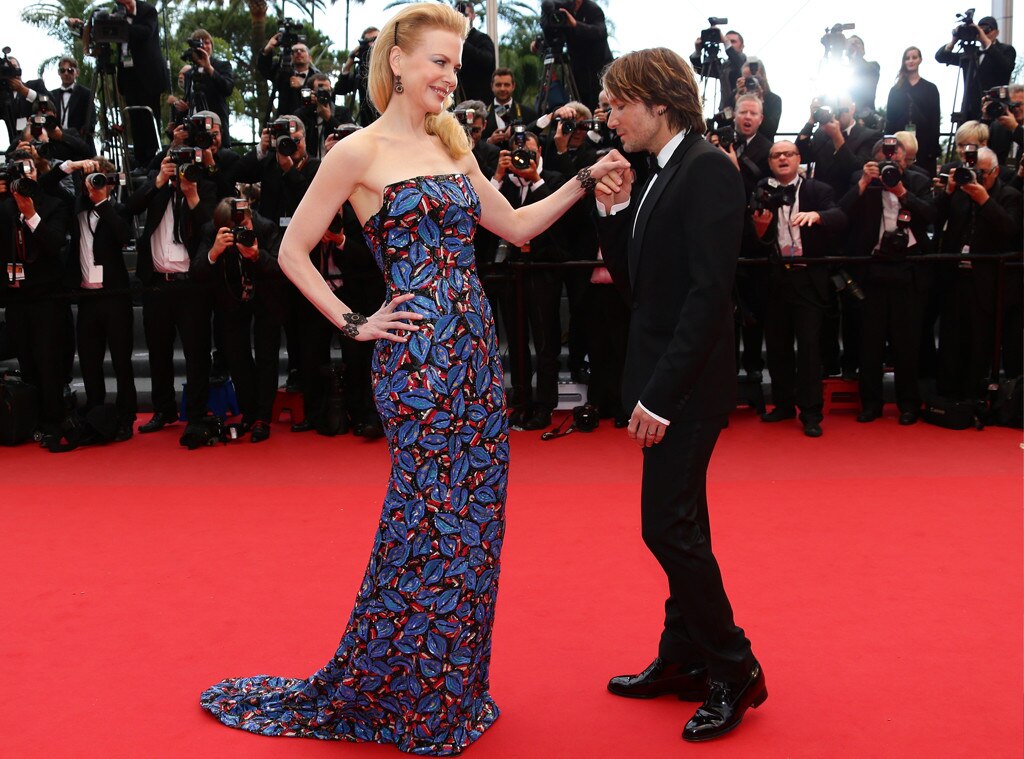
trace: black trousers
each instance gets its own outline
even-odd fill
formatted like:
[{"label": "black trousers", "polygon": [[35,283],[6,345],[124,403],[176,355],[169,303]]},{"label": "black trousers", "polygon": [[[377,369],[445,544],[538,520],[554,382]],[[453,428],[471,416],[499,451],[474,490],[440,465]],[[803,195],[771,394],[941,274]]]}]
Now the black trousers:
[{"label": "black trousers", "polygon": [[23,379],[38,388],[39,404],[39,425],[42,432],[53,433],[58,431],[66,415],[63,396],[66,374],[66,321],[67,303],[44,298],[21,301],[15,298],[9,298],[5,314],[8,332]]},{"label": "black trousers", "polygon": [[177,410],[175,399],[173,354],[176,337],[180,337],[186,363],[186,381],[188,385],[186,414],[190,420],[200,419],[206,414],[209,385],[210,364],[211,306],[208,292],[190,282],[157,282],[143,293],[143,318],[152,382],[152,399],[154,411],[174,415]]},{"label": "black trousers", "polygon": [[669,586],[669,596],[665,604],[665,623],[659,646],[659,657],[683,664],[706,663],[714,680],[739,681],[746,679],[753,661],[750,645],[742,629],[735,624],[731,605],[725,591],[719,566],[713,553],[706,490],[707,466],[727,417],[721,416],[703,420],[671,422],[662,442],[644,450],[641,508],[643,539],[666,573]]},{"label": "black trousers", "polygon": [[883,368],[886,343],[891,345],[894,368],[896,401],[900,412],[916,412],[920,410],[921,400],[919,388],[920,306],[922,300],[912,283],[890,283],[869,281],[864,284],[866,298],[863,304],[862,339],[860,354],[861,365],[859,383],[862,404],[864,409],[880,412],[883,406]]},{"label": "black trousers", "polygon": [[133,345],[133,312],[130,294],[107,294],[102,291],[83,292],[79,302],[77,326],[78,355],[86,393],[86,411],[105,403],[106,391],[103,362],[109,347],[117,390],[115,403],[119,419],[124,423],[135,421],[137,410],[137,395],[132,361]]},{"label": "black trousers", "polygon": [[[742,366],[747,375],[762,372],[765,365],[762,351],[764,339],[764,323],[767,311],[768,289],[768,270],[766,266],[753,265],[738,268],[736,279],[737,310],[736,321],[737,364]],[[740,345],[742,341],[742,355],[740,355]]]},{"label": "black trousers", "polygon": [[941,313],[939,329],[939,369],[936,388],[941,395],[956,399],[979,399],[985,397],[992,362],[995,324],[994,303],[979,293],[974,280],[974,271],[969,269],[955,270],[948,298]]},{"label": "black trousers", "polygon": [[539,269],[529,272],[526,281],[527,312],[536,355],[536,387],[534,397],[536,406],[551,411],[558,405],[558,377],[562,335],[560,308],[563,283],[561,273],[556,269]]},{"label": "black trousers", "polygon": [[[822,320],[825,307],[818,289],[812,279],[811,268],[774,271],[771,276],[771,290],[766,315],[765,332],[768,368],[771,378],[772,397],[774,405],[786,408],[799,407],[802,422],[821,422],[823,402],[821,356],[820,352]],[[794,338],[797,348],[794,354]]]},{"label": "black trousers", "polygon": [[622,407],[621,396],[622,375],[624,369],[630,319],[630,310],[617,287],[612,284],[592,284],[588,285],[585,297],[585,313],[588,332],[588,353],[590,357],[590,380],[588,390],[588,401],[597,407],[602,417],[626,418],[628,414]]},{"label": "black trousers", "polygon": [[[496,318],[500,317],[500,323],[503,328],[506,342],[504,348],[508,354],[508,362],[511,384],[508,400],[509,407],[520,408],[530,405],[532,398],[531,382],[533,371],[533,363],[529,343],[529,318],[527,314],[529,296],[525,291],[523,297],[523,319],[519,319],[515,281],[510,278],[488,281],[485,288],[486,294]],[[524,292],[527,287],[524,280]]]},{"label": "black trousers", "polygon": [[266,306],[258,299],[239,304],[236,308],[219,310],[224,332],[224,349],[228,370],[232,378],[242,416],[242,422],[250,424],[257,421],[270,422],[278,381],[278,368],[281,337],[281,325],[277,310]]}]

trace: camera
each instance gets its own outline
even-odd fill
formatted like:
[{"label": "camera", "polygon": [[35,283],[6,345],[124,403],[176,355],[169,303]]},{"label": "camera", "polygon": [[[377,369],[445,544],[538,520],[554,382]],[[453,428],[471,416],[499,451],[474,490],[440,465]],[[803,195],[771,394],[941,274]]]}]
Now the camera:
[{"label": "camera", "polygon": [[214,137],[212,133],[213,119],[208,116],[193,115],[188,117],[186,124],[188,132],[188,140],[191,146],[202,149],[208,149],[212,147],[214,141]]},{"label": "camera", "polygon": [[296,123],[292,120],[287,118],[280,118],[271,123],[269,127],[271,135],[271,144],[277,151],[281,155],[290,157],[295,154],[298,148],[298,140],[293,136],[298,130]]},{"label": "camera", "polygon": [[1009,91],[1009,87],[1004,85],[993,87],[983,92],[982,117],[982,121],[993,121],[1008,113],[1011,102]]},{"label": "camera", "polygon": [[845,269],[840,269],[831,275],[830,279],[837,293],[848,291],[851,296],[858,300],[864,301],[865,295],[862,289],[856,281],[850,275]]},{"label": "camera", "polygon": [[958,25],[954,30],[954,38],[962,43],[971,44],[978,42],[978,30],[975,28],[973,19],[975,8],[971,8],[961,14],[957,14]]},{"label": "camera", "polygon": [[8,192],[16,193],[24,197],[32,197],[38,184],[30,177],[33,167],[32,162],[26,158],[9,162],[0,166],[0,180],[7,181]]},{"label": "camera", "polygon": [[826,58],[842,56],[846,52],[847,39],[844,32],[855,29],[855,24],[851,23],[838,23],[826,29],[824,34],[820,41],[825,49],[825,54]]},{"label": "camera", "polygon": [[129,42],[130,24],[127,17],[127,12],[122,6],[116,6],[112,9],[98,9],[94,11],[90,19],[89,25],[91,29],[90,36],[91,42],[97,44],[109,44],[118,45]]},{"label": "camera", "polygon": [[6,95],[10,93],[10,80],[22,77],[22,69],[11,61],[8,56],[11,51],[10,47],[2,47],[3,56],[0,60],[0,91]]},{"label": "camera", "polygon": [[546,26],[555,27],[568,27],[569,23],[565,15],[560,12],[563,9],[569,13],[573,13],[575,4],[573,0],[544,0],[541,4],[541,23],[542,27]]},{"label": "camera", "polygon": [[108,186],[121,185],[125,185],[125,179],[123,174],[113,173],[92,173],[85,176],[85,183],[90,187],[94,189],[101,189]]},{"label": "camera", "polygon": [[34,140],[38,140],[42,135],[47,126],[47,119],[45,115],[37,114],[30,117],[29,123],[30,133]]},{"label": "camera", "polygon": [[245,220],[251,213],[249,200],[244,198],[231,198],[230,202],[231,212],[230,210],[231,231],[235,244],[251,248],[256,241],[255,231],[244,226]]},{"label": "camera", "polygon": [[875,257],[892,261],[899,261],[904,259],[909,245],[909,228],[912,217],[908,209],[901,209],[898,213],[896,230],[884,231],[877,253]]},{"label": "camera", "polygon": [[563,135],[570,135],[577,129],[577,123],[575,118],[564,118],[556,116],[553,121],[556,129],[560,123]]},{"label": "camera", "polygon": [[889,188],[893,188],[901,182],[902,178],[902,170],[900,166],[894,159],[899,147],[898,139],[893,135],[885,135],[882,141],[882,149],[884,160],[878,162],[878,166],[880,173],[879,179],[882,185]]},{"label": "camera", "polygon": [[605,127],[605,123],[596,118],[580,120],[576,123],[576,127],[578,130],[600,132]]},{"label": "camera", "polygon": [[333,92],[329,89],[325,89],[319,88],[315,89],[309,88],[300,88],[300,97],[303,102],[309,105],[315,106],[333,104],[334,98]]},{"label": "camera", "polygon": [[829,123],[835,118],[831,106],[823,105],[815,109],[813,113],[813,121],[819,125]]},{"label": "camera", "polygon": [[362,128],[359,124],[349,123],[347,124],[343,124],[338,126],[333,129],[332,133],[336,140],[341,140]]},{"label": "camera", "polygon": [[371,44],[375,41],[362,36],[357,42],[356,49],[352,51],[351,56],[355,62],[364,65],[368,65],[370,56],[372,52]]},{"label": "camera", "polygon": [[529,168],[531,162],[536,161],[537,157],[537,153],[526,148],[526,127],[522,124],[513,124],[508,146],[512,149],[510,158],[514,168],[521,171]]},{"label": "camera", "polygon": [[708,19],[709,28],[702,30],[700,34],[701,44],[706,47],[720,45],[724,39],[720,29],[716,28],[719,25],[723,25],[728,23],[728,18],[710,17]]},{"label": "camera", "polygon": [[761,87],[758,78],[754,76],[748,76],[743,79],[745,91],[749,93],[760,89]]},{"label": "camera", "polygon": [[173,147],[168,152],[168,156],[175,165],[176,169],[175,174],[179,181],[183,179],[190,182],[197,182],[202,174],[202,150],[197,147]]},{"label": "camera", "polygon": [[298,43],[306,44],[303,23],[286,17],[281,19],[277,34],[279,35],[279,43],[281,50],[280,70],[282,74],[291,75],[293,71],[292,62],[292,46]]},{"label": "camera", "polygon": [[752,211],[769,211],[774,214],[783,206],[792,206],[796,199],[796,185],[784,185],[772,176],[760,180],[751,196],[750,207]]},{"label": "camera", "polygon": [[977,175],[975,169],[977,162],[978,145],[968,145],[964,147],[962,165],[955,168],[952,175],[954,180],[957,185],[964,185],[973,183],[977,181]]},{"label": "camera", "polygon": [[203,41],[200,39],[189,39],[187,42],[187,48],[180,56],[182,61],[189,63],[196,63],[196,51],[203,48]]},{"label": "camera", "polygon": [[718,137],[720,147],[724,150],[728,150],[734,144],[735,140],[734,114],[732,108],[728,107],[724,107],[721,111],[715,114],[710,120],[709,129],[712,134]]}]

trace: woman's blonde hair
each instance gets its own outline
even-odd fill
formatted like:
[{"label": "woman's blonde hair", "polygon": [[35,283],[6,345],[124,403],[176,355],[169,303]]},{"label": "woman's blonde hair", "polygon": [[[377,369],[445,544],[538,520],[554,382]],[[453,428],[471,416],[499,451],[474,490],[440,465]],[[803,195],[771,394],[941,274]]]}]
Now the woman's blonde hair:
[{"label": "woman's blonde hair", "polygon": [[[390,64],[390,52],[396,45],[405,51],[411,51],[420,43],[424,32],[436,29],[452,32],[464,40],[469,32],[468,19],[449,5],[431,2],[420,2],[406,6],[387,22],[379,32],[370,64],[367,89],[370,100],[379,114],[384,112],[394,94],[395,79]],[[456,160],[470,153],[470,145],[465,131],[448,110],[453,102],[450,94],[444,102],[442,111],[438,114],[427,114],[424,123],[427,133],[438,137],[452,156]]]}]

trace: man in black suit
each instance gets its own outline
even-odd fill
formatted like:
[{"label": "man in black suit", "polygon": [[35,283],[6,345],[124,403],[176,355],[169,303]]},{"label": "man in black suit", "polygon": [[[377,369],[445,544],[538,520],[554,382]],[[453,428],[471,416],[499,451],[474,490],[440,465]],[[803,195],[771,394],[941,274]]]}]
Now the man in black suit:
[{"label": "man in black suit", "polygon": [[234,89],[234,82],[232,66],[229,62],[213,57],[213,45],[212,36],[205,29],[198,29],[190,35],[189,40],[201,42],[201,47],[192,49],[192,66],[184,75],[184,95],[189,107],[189,113],[201,111],[211,111],[219,116],[221,124],[221,141],[225,147],[230,147],[229,126],[229,111],[227,101]]},{"label": "man in black suit", "polygon": [[963,71],[964,87],[959,123],[980,118],[981,112],[981,101],[983,92],[993,87],[1009,84],[1016,60],[1016,51],[1013,46],[998,41],[999,30],[996,19],[988,15],[972,25],[977,34],[977,53],[953,52],[958,42],[955,29],[952,39],[937,51],[935,57],[937,62],[960,67]]},{"label": "man in black suit", "polygon": [[513,72],[507,68],[496,68],[491,77],[491,90],[494,96],[492,104],[487,108],[487,119],[482,138],[492,145],[503,147],[508,143],[511,123],[521,123],[527,126],[536,119],[536,113],[532,108],[513,99],[516,85]]},{"label": "man in black suit", "polygon": [[[158,134],[161,110],[161,95],[170,90],[170,77],[159,39],[159,17],[155,6],[143,0],[116,0],[125,9],[130,20],[128,41],[119,59],[117,78],[118,89],[127,106],[145,106],[152,110],[152,115],[134,112],[130,114],[136,165],[146,165],[159,150]],[[153,127],[153,117],[157,121],[157,133]]]},{"label": "man in black suit", "polygon": [[281,59],[274,60],[274,50],[280,44],[281,34],[278,33],[271,37],[257,58],[257,72],[271,84],[277,94],[277,105],[272,112],[280,115],[293,114],[301,107],[301,88],[310,87],[312,78],[319,70],[312,65],[309,47],[303,42],[296,42],[290,47],[291,59],[291,67],[285,67]]},{"label": "man in black suit", "polygon": [[63,56],[58,63],[58,71],[61,81],[61,86],[49,92],[55,107],[58,123],[62,130],[73,129],[85,140],[91,140],[95,125],[96,115],[93,91],[77,82],[78,68],[76,60],[69,56]]},{"label": "man in black suit", "polygon": [[[726,61],[723,65],[718,55],[719,67],[718,76],[720,83],[720,95],[719,108],[733,104],[737,82],[742,74],[742,68],[747,61],[747,57],[744,51],[745,45],[743,36],[737,30],[728,30],[725,34],[721,35],[723,48],[726,55]],[[703,52],[705,47],[701,37],[697,37],[694,44],[695,50],[689,57],[691,65],[698,76],[711,76],[712,71],[704,72]]]},{"label": "man in black suit", "polygon": [[[10,146],[16,145],[22,133],[27,126],[39,96],[49,94],[42,79],[38,79],[26,81],[20,75],[10,79],[7,83],[10,93],[4,103],[3,111],[0,115],[5,121],[8,129]],[[13,56],[8,56],[9,65],[20,71],[20,62]]]},{"label": "man in black suit", "polygon": [[477,18],[473,2],[467,1],[456,4],[456,8],[466,16],[469,22],[469,31],[463,46],[462,69],[459,76],[458,89],[458,100],[485,100],[488,96],[491,77],[496,65],[495,45],[488,35],[473,26]]},{"label": "man in black suit", "polygon": [[138,240],[137,276],[146,289],[143,296],[143,319],[152,380],[153,417],[139,428],[140,433],[156,432],[178,419],[174,385],[173,350],[176,335],[180,337],[186,362],[187,394],[186,412],[191,423],[205,417],[210,373],[210,303],[207,291],[191,280],[190,263],[197,253],[201,226],[211,219],[217,187],[198,172],[197,181],[191,181],[168,154],[157,172],[128,199],[127,208],[133,214],[145,212],[145,228]]},{"label": "man in black suit", "polygon": [[[541,8],[542,23],[546,36],[554,29],[556,35],[564,36],[565,44],[571,63],[571,71],[576,84],[580,103],[592,108],[596,105],[601,86],[600,77],[602,69],[613,59],[608,42],[608,32],[604,12],[594,0],[575,0],[555,6],[550,0],[545,0]],[[555,27],[547,27],[547,21],[552,13],[561,16],[561,24]]]},{"label": "man in black suit", "polygon": [[895,392],[900,425],[916,423],[920,411],[919,372],[920,320],[930,272],[927,267],[916,266],[911,257],[929,252],[928,230],[936,217],[929,176],[907,171],[906,151],[895,136],[885,136],[887,148],[899,168],[899,179],[893,183],[894,172],[891,164],[886,166],[886,182],[881,181],[879,162],[886,159],[881,142],[876,147],[874,159],[866,163],[855,185],[839,202],[849,218],[855,253],[872,259],[861,282],[864,293],[860,383],[862,410],[856,421],[870,422],[881,416],[883,405],[883,366],[886,343],[890,344],[895,374]]},{"label": "man in black suit", "polygon": [[702,742],[735,729],[749,706],[758,706],[767,696],[764,675],[741,628],[735,625],[718,564],[712,552],[705,475],[718,436],[735,404],[732,292],[745,206],[740,175],[723,154],[700,137],[705,125],[697,86],[688,63],[671,50],[660,48],[631,52],[615,61],[603,76],[612,107],[608,122],[628,151],[646,151],[657,158],[657,168],[645,187],[633,186],[628,175],[612,198],[598,202],[600,246],[614,274],[627,277],[632,311],[623,388],[624,407],[631,412],[628,433],[644,450],[644,466],[641,503],[643,539],[667,573],[670,591],[658,656],[642,674],[614,677],[607,687],[617,695],[646,698],[667,694],[704,702],[684,728],[683,739]]},{"label": "man in black suit", "polygon": [[[380,30],[372,26],[364,29],[359,40],[345,61],[334,88],[335,96],[356,96],[358,106],[356,116],[357,123],[361,126],[367,126],[375,121],[378,115],[367,95],[367,79],[371,54]],[[351,105],[351,99],[347,102]]]},{"label": "man in black suit", "polygon": [[[775,408],[761,417],[763,422],[776,422],[794,418],[798,407],[805,434],[810,437],[821,437],[822,406],[821,327],[829,290],[828,273],[824,267],[802,263],[801,259],[828,256],[835,235],[846,226],[846,216],[836,204],[830,187],[826,183],[799,177],[799,153],[793,142],[781,141],[774,144],[769,155],[769,164],[773,177],[779,185],[796,185],[795,203],[770,210],[754,211],[753,222],[758,236],[769,248],[772,259],[765,327],[768,369],[772,379],[772,398]],[[795,337],[798,352],[792,351]]]},{"label": "man in black suit", "polygon": [[[63,393],[67,369],[65,359],[67,328],[66,314],[67,304],[56,299],[63,290],[64,272],[62,254],[68,222],[66,207],[61,200],[24,184],[24,180],[20,178],[11,183],[0,179],[0,301],[5,301],[7,326],[24,380],[37,387],[39,395],[39,428],[45,435],[58,435],[65,416]],[[26,166],[25,178],[35,181],[38,177],[31,153],[17,149],[12,158]]]},{"label": "man in black suit", "polygon": [[310,78],[309,96],[294,114],[303,121],[307,138],[307,150],[312,158],[321,159],[326,153],[326,141],[338,126],[352,122],[352,118],[347,108],[343,106],[339,109],[335,104],[335,97],[329,76],[318,72]]}]

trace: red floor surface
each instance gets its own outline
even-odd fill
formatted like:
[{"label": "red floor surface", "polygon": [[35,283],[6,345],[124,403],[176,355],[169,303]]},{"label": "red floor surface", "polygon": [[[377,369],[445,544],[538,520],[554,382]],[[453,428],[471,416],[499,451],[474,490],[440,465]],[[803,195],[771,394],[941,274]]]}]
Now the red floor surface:
[{"label": "red floor surface", "polygon": [[[950,432],[923,425],[900,428],[891,417],[866,426],[839,412],[826,420],[822,440],[805,439],[796,422],[765,426],[743,411],[724,434],[712,462],[710,496],[715,545],[739,624],[744,626],[765,669],[770,697],[733,735],[712,744],[685,745],[678,735],[695,706],[670,699],[630,702],[605,692],[607,677],[644,668],[655,653],[665,581],[639,536],[639,453],[618,429],[541,443],[535,433],[514,433],[508,521],[492,668],[492,690],[503,716],[466,754],[473,759],[505,757],[1008,757],[1022,754],[1022,468],[1019,430]],[[197,706],[200,690],[225,676],[265,674],[308,676],[333,654],[365,567],[388,473],[385,444],[290,433],[277,424],[270,442],[190,452],[177,447],[177,428],[112,447],[54,456],[28,446],[0,452],[4,487],[0,566],[0,666],[8,695],[0,711],[0,754],[7,757],[398,757],[391,747],[255,736],[222,726]]]}]

